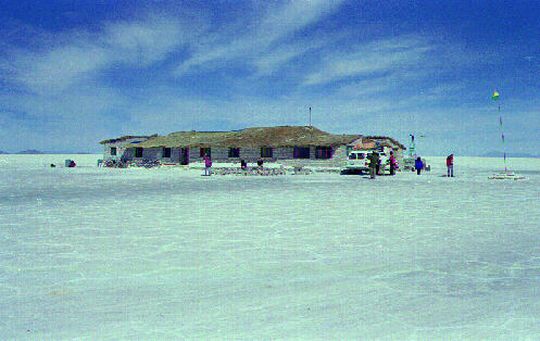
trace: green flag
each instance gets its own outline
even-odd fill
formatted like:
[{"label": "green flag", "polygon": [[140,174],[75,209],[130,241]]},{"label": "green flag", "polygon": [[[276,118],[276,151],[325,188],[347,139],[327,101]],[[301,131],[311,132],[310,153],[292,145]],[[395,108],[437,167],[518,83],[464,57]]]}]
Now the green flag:
[{"label": "green flag", "polygon": [[496,101],[497,100],[499,99],[500,95],[498,91],[494,91],[493,95],[492,96],[492,100]]}]

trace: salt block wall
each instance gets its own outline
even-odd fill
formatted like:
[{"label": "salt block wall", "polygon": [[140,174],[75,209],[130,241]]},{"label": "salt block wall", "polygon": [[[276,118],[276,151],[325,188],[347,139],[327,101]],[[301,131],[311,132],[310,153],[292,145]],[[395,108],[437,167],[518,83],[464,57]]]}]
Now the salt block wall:
[{"label": "salt block wall", "polygon": [[161,159],[162,153],[162,148],[144,148],[143,151],[142,155],[142,159],[147,160],[157,160]]},{"label": "salt block wall", "polygon": [[[240,148],[240,156],[236,158],[229,158],[228,154],[229,152],[229,148],[211,148],[211,157],[213,161],[238,162],[242,159],[248,162],[253,162],[261,158],[261,148],[252,148],[248,147]],[[263,158],[266,160],[273,160],[286,159],[293,158],[293,147],[282,147],[278,148],[273,148],[273,158]],[[190,149],[190,162],[197,162],[203,160],[200,156],[200,148],[196,147]],[[314,154],[314,150],[312,153]]]},{"label": "salt block wall", "polygon": [[[126,154],[128,150],[134,148],[130,145],[128,149],[126,149],[127,146],[135,142],[141,142],[147,140],[147,138],[135,138],[117,142],[104,144],[103,155],[103,160],[120,160],[121,157]],[[117,150],[116,155],[111,155],[111,148],[116,146]],[[134,150],[132,150],[132,153],[126,155],[131,155],[132,159],[134,155]]]},{"label": "salt block wall", "polygon": [[[289,166],[326,166],[339,167],[345,165],[347,158],[347,146],[343,145],[333,150],[332,159],[315,159],[315,147],[310,147],[310,159],[293,159],[294,147],[284,147],[274,148],[272,159],[265,158],[266,161],[277,161]],[[181,148],[172,148],[170,158],[163,158],[163,148],[147,148],[143,149],[143,158],[134,158],[135,148],[129,148],[123,152],[126,160],[144,159],[145,160],[159,160],[166,163],[179,163],[181,155]],[[260,158],[260,148],[240,148],[240,157],[236,158],[228,158],[229,148],[211,148],[211,154],[213,162],[230,162],[235,163],[243,159],[249,162],[254,162]],[[199,147],[191,147],[189,150],[189,162],[192,163],[202,162]],[[398,161],[402,161],[402,154],[401,150],[396,150],[395,154]],[[117,157],[122,156],[119,150]]]},{"label": "salt block wall", "polygon": [[[333,159],[315,159],[315,147],[310,147],[310,159],[294,159],[294,147],[285,147],[273,148],[273,158],[263,158],[267,161],[283,161],[289,164],[300,165],[315,165],[319,164],[324,165],[333,164],[337,165],[346,160],[346,146],[341,146],[333,151]],[[135,158],[135,148],[129,148],[123,152],[124,158],[128,160],[142,159],[151,161],[158,160],[168,163],[179,163],[181,155],[181,148],[171,148],[171,158],[163,158],[163,148],[158,148],[144,148],[142,158]],[[236,158],[228,158],[229,148],[211,148],[211,156],[213,161],[232,162],[239,162],[242,158],[248,162],[254,162],[261,158],[261,148],[240,148],[240,157]],[[191,147],[189,150],[189,163],[202,162],[202,158],[200,155],[200,147]],[[119,158],[122,154],[118,153]]]}]

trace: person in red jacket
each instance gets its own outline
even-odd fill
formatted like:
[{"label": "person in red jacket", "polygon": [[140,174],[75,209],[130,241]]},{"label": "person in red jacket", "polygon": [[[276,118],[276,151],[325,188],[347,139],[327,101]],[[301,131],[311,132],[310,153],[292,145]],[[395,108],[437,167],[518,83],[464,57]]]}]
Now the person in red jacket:
[{"label": "person in red jacket", "polygon": [[390,167],[390,175],[395,175],[395,171],[398,167],[397,161],[394,155],[393,151],[390,151],[389,165]]},{"label": "person in red jacket", "polygon": [[205,168],[204,171],[204,175],[206,176],[210,176],[212,172],[211,173],[212,162],[211,157],[207,154],[205,154],[203,158]]},{"label": "person in red jacket", "polygon": [[454,159],[454,155],[452,154],[450,154],[446,159],[447,172],[447,176],[450,177],[454,177],[453,170]]}]

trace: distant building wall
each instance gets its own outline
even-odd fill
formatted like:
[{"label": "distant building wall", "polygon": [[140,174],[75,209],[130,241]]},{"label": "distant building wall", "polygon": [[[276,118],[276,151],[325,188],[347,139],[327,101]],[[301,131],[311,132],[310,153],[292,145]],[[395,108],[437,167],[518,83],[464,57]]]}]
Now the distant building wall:
[{"label": "distant building wall", "polygon": [[[159,160],[163,162],[179,163],[182,157],[182,147],[175,147],[171,148],[171,158],[163,158],[163,148],[143,148],[142,157],[135,157],[135,148],[131,147],[121,153],[125,160],[131,160],[142,159],[151,161],[154,160]],[[212,160],[217,161],[234,162],[238,162],[242,159],[248,162],[253,162],[261,158],[261,147],[251,147],[240,148],[239,157],[229,157],[229,148],[217,147],[211,147],[210,150]],[[325,161],[322,159],[316,159],[315,151],[316,147],[312,146],[310,147],[309,159],[298,159],[294,158],[294,147],[283,147],[273,148],[272,153],[272,157],[266,157],[262,159],[269,161],[288,160],[314,160]],[[202,161],[201,152],[200,147],[191,147],[189,150],[189,162],[198,162]],[[333,148],[333,158],[337,155],[342,159],[346,157],[345,152],[345,145],[337,152]]]},{"label": "distant building wall", "polygon": [[[125,148],[129,145],[133,143],[139,143],[147,140],[148,138],[139,137],[141,138],[132,138],[124,140],[111,143],[107,143],[103,144],[103,160],[120,160],[127,150],[132,149],[132,146],[129,146],[129,148]],[[112,148],[116,148],[116,155],[114,155],[110,152],[114,149]]]},{"label": "distant building wall", "polygon": [[[272,158],[262,158],[266,161],[280,162],[285,165],[298,166],[322,166],[339,167],[344,166],[347,160],[348,154],[353,147],[354,143],[346,145],[336,146],[332,148],[331,158],[327,159],[316,159],[316,146],[310,146],[309,159],[297,158],[294,157],[294,147],[285,147],[273,148]],[[158,160],[165,163],[180,163],[182,159],[182,147],[175,147],[171,148],[171,158],[163,158],[163,148],[144,148],[142,157],[135,158],[135,148],[129,148],[123,152],[124,160],[146,160],[153,161]],[[240,152],[239,157],[229,157],[229,148],[217,147],[213,147],[210,152],[213,162],[238,162],[242,159],[248,162],[254,162],[261,158],[261,147],[244,148],[240,148]],[[189,163],[202,162],[201,152],[200,147],[189,147]],[[402,151],[397,145],[394,150],[399,163],[402,159]]]},{"label": "distant building wall", "polygon": [[140,159],[152,161],[156,160],[160,160],[162,157],[162,148],[144,148],[143,151],[142,156]]}]

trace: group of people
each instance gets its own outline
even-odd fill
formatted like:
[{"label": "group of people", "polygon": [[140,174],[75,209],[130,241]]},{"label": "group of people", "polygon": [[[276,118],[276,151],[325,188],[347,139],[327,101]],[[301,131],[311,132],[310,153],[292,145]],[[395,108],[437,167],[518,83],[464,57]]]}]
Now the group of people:
[{"label": "group of people", "polygon": [[[454,154],[449,154],[446,159],[447,173],[447,177],[454,177],[453,167],[454,163]],[[426,166],[425,161],[422,160],[421,157],[417,157],[415,161],[414,167],[415,171],[416,169],[417,175],[420,175],[422,170],[427,168],[429,166]]]},{"label": "group of people", "polygon": [[[374,151],[368,156],[370,173],[370,178],[374,179],[376,175],[380,175],[381,161],[378,151]],[[393,151],[390,151],[389,163],[390,175],[393,176],[399,167],[398,163]],[[447,173],[447,177],[454,177],[453,169],[454,161],[454,154],[449,154],[446,159]],[[210,155],[205,154],[203,158],[205,167],[203,176],[210,176],[211,174],[212,161]],[[415,161],[414,168],[419,176],[422,170],[427,167],[424,161],[418,156]],[[240,162],[241,169],[246,170],[247,168],[247,162],[243,158]],[[257,162],[258,167],[262,169],[264,161],[260,158]],[[73,166],[71,165],[68,167],[75,167],[75,163],[73,161]]]},{"label": "group of people", "polygon": [[[378,152],[374,151],[368,155],[370,174],[370,178],[374,179],[376,175],[380,174],[381,161]],[[427,163],[418,156],[415,161],[413,171],[416,170],[417,175],[421,174],[422,170],[430,171],[430,166],[426,164]],[[454,154],[449,154],[446,159],[447,173],[447,177],[454,177],[453,167],[454,163]],[[396,170],[399,168],[397,161],[394,155],[393,151],[390,151],[389,163],[390,173],[391,176],[395,175]]]},{"label": "group of people", "polygon": [[[381,162],[380,156],[377,151],[373,151],[372,153],[368,155],[370,174],[370,178],[374,180],[375,176],[380,174]],[[395,175],[396,170],[399,168],[398,163],[393,151],[390,151],[389,163],[390,173],[391,176]]]},{"label": "group of people", "polygon": [[[206,154],[203,157],[204,166],[205,166],[203,175],[206,176],[210,176],[212,173],[211,166],[212,168],[212,161],[210,155]],[[247,162],[243,159],[241,159],[240,162],[240,168],[243,170],[247,170],[248,168]],[[260,157],[257,161],[257,165],[259,169],[263,169],[264,160]]]}]

